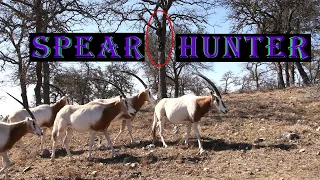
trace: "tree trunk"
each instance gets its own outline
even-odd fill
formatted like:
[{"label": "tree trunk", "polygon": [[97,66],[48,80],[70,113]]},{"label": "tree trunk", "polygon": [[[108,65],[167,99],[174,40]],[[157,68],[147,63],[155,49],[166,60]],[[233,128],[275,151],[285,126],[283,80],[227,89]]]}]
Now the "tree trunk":
[{"label": "tree trunk", "polygon": [[228,90],[228,81],[226,79],[224,90],[224,94],[226,94]]},{"label": "tree trunk", "polygon": [[285,84],[286,82],[286,87],[290,87],[290,82],[289,67],[289,62],[286,62],[284,63],[285,67],[285,82],[286,80]]},{"label": "tree trunk", "polygon": [[174,90],[175,88],[174,96],[175,98],[179,97],[179,81],[178,77],[175,77],[174,82]]},{"label": "tree trunk", "polygon": [[[163,66],[159,68],[159,78],[158,91],[158,95],[159,99],[166,98],[167,96],[166,78],[166,71],[165,66]],[[159,64],[163,64],[165,61],[165,54],[166,36],[166,16],[163,16],[162,21],[160,39],[160,53]]]},{"label": "tree trunk", "polygon": [[[36,65],[36,73],[37,81],[36,86],[34,90],[35,91],[36,105],[37,106],[41,104],[41,93],[42,75],[42,62],[37,62]],[[36,33],[41,33],[42,31],[42,19],[40,10],[42,6],[41,5],[41,0],[36,0],[35,3],[35,12],[34,12],[36,16]]]},{"label": "tree trunk", "polygon": [[36,71],[37,81],[36,86],[34,90],[35,91],[36,105],[37,106],[41,104],[41,92],[42,76],[42,62],[37,62],[36,65]]},{"label": "tree trunk", "polygon": [[21,92],[22,101],[25,107],[29,107],[28,102],[27,93],[26,82],[25,73],[27,73],[23,71],[22,59],[20,57],[19,60],[19,64],[18,71],[20,80],[20,84]]},{"label": "tree trunk", "polygon": [[47,62],[43,62],[43,69],[44,75],[43,90],[43,94],[44,104],[50,104],[50,95],[49,97],[50,91],[50,86],[49,88],[50,80],[50,72],[49,63]]},{"label": "tree trunk", "polygon": [[302,66],[300,62],[295,62],[295,64],[297,68],[302,79],[303,84],[307,86],[310,85],[310,80]]},{"label": "tree trunk", "polygon": [[282,66],[281,66],[280,62],[275,62],[276,67],[277,71],[278,88],[280,89],[285,88],[285,84],[283,78]]},{"label": "tree trunk", "polygon": [[256,89],[259,90],[260,88],[259,84],[258,69],[258,63],[256,63],[255,65],[255,69],[254,72],[255,70],[254,74],[254,78],[256,85]]},{"label": "tree trunk", "polygon": [[289,65],[289,74],[290,78],[289,82],[290,80],[290,84],[291,88],[293,86],[295,86],[295,74],[294,70],[295,72],[295,67],[293,62],[290,62]]}]

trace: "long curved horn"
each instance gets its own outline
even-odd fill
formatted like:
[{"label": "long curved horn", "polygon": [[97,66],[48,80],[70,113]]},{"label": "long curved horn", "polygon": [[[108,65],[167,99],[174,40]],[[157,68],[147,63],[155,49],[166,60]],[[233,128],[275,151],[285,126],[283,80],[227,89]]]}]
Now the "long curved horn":
[{"label": "long curved horn", "polygon": [[199,76],[208,82],[212,87],[216,94],[220,97],[221,97],[221,95],[219,91],[212,81],[203,75],[199,73],[194,73]]},{"label": "long curved horn", "polygon": [[92,79],[92,80],[101,81],[103,81],[112,85],[118,89],[123,97],[126,98],[125,94],[123,92],[118,86],[111,82],[103,79],[93,78]]},{"label": "long curved horn", "polygon": [[136,78],[143,84],[144,88],[147,88],[147,85],[143,82],[141,78],[140,78],[136,75],[130,72],[126,71],[119,71],[121,72],[129,74],[135,77]]},{"label": "long curved horn", "polygon": [[29,108],[25,106],[22,102],[7,92],[6,93],[21,104],[27,111],[30,115],[32,119],[36,120],[36,119],[33,114],[29,109]]},{"label": "long curved horn", "polygon": [[[67,94],[65,93],[58,87],[52,84],[50,84],[48,85],[56,89],[57,90],[64,96]],[[44,87],[43,84],[41,84],[42,88]]]}]

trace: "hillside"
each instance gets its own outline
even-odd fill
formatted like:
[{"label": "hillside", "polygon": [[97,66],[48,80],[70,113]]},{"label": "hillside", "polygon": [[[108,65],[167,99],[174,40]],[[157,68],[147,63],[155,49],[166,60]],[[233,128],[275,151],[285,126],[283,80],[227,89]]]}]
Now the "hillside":
[{"label": "hillside", "polygon": [[[12,178],[21,179],[52,179],[57,178],[70,179],[128,179],[132,178],[143,179],[270,179],[318,179],[320,167],[320,131],[316,131],[320,124],[320,86],[305,88],[295,88],[274,91],[224,95],[225,104],[229,109],[228,114],[217,114],[215,109],[202,119],[199,129],[204,141],[205,154],[199,155],[197,142],[194,138],[194,132],[190,131],[192,137],[189,148],[183,146],[185,134],[185,126],[180,126],[178,135],[173,133],[173,125],[166,123],[164,137],[170,148],[163,148],[159,138],[155,148],[148,149],[147,145],[151,144],[151,126],[153,118],[153,110],[148,105],[138,113],[133,124],[133,136],[141,143],[133,146],[128,146],[129,139],[125,131],[116,146],[120,156],[115,158],[111,157],[111,150],[98,150],[95,146],[93,152],[94,162],[87,161],[88,144],[89,134],[74,133],[70,144],[75,161],[69,161],[65,151],[59,144],[56,161],[51,163],[49,153],[43,157],[39,156],[40,137],[29,135],[24,138],[25,148],[14,147],[9,153],[9,157],[16,164],[8,170]],[[119,129],[119,122],[115,122],[109,129],[110,135],[114,138]],[[46,148],[51,150],[50,136],[46,137]],[[257,138],[263,138],[260,143],[256,142]],[[288,138],[288,133],[295,133],[296,138],[292,134]],[[22,172],[29,166],[25,173]]]}]

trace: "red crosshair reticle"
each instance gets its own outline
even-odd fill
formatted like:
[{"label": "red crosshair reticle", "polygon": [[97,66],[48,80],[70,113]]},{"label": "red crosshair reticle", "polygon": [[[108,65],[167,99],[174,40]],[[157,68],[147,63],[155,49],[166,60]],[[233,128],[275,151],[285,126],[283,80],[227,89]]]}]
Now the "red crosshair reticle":
[{"label": "red crosshair reticle", "polygon": [[[170,18],[167,13],[166,13],[162,10],[156,10],[151,16],[148,21],[148,23],[146,29],[146,46],[147,54],[149,58],[153,65],[155,65],[157,67],[162,67],[166,65],[169,61],[172,54],[174,43],[174,33],[171,19]],[[172,40],[170,48],[169,54],[166,60],[163,64],[156,63],[153,59],[150,52],[148,41],[148,33],[151,20],[157,12],[161,12],[166,15],[167,20],[169,21],[170,27],[171,36]]]}]

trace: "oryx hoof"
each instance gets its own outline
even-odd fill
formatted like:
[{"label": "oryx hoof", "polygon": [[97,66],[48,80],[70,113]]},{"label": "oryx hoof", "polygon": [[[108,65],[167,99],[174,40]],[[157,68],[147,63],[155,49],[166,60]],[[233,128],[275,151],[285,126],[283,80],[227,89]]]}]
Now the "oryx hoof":
[{"label": "oryx hoof", "polygon": [[200,149],[199,154],[201,155],[205,153],[206,151],[204,149]]},{"label": "oryx hoof", "polygon": [[163,147],[166,148],[169,146],[167,144],[163,144]]}]

